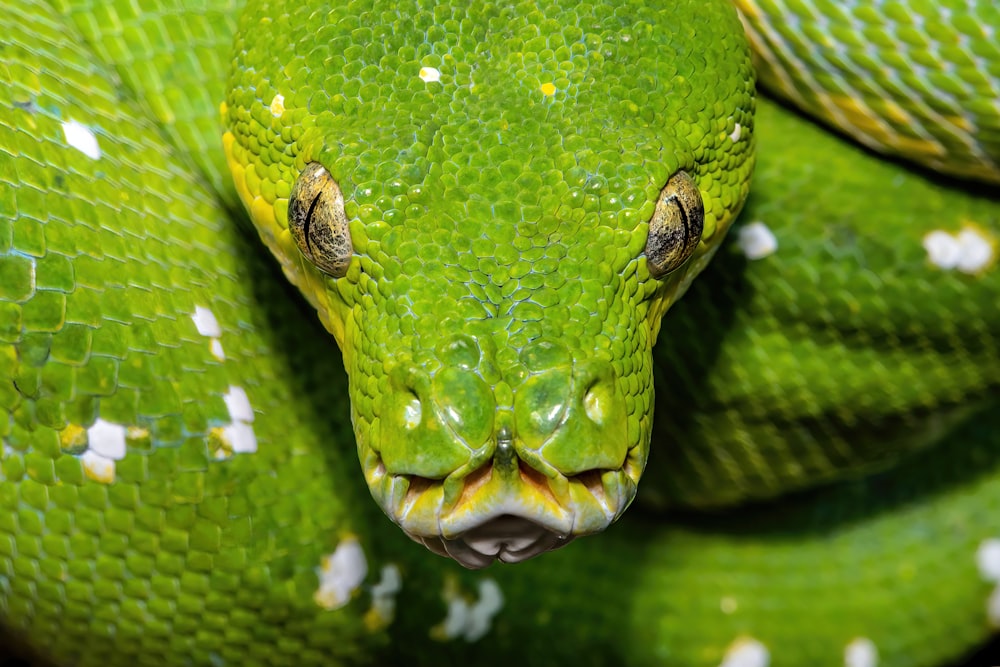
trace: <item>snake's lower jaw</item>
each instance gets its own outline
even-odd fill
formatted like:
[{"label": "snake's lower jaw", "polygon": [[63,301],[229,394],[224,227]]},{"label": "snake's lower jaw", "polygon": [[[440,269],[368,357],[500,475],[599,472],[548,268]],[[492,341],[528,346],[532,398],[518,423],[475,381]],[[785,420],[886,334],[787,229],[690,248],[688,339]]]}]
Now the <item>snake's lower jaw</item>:
[{"label": "snake's lower jaw", "polygon": [[477,569],[485,567],[497,560],[507,563],[517,563],[563,546],[576,536],[559,533],[525,518],[513,515],[502,515],[485,522],[461,534],[458,538],[449,540],[439,536],[424,537],[410,534],[413,539],[439,555],[452,558],[466,568]]},{"label": "snake's lower jaw", "polygon": [[641,469],[633,465],[630,457],[622,468],[615,470],[593,470],[567,477],[559,473],[547,478],[515,457],[505,463],[499,458],[459,480],[430,480],[413,476],[391,474],[378,465],[367,476],[372,493],[388,516],[409,536],[437,554],[452,558],[467,568],[483,568],[496,561],[517,563],[565,545],[576,537],[601,532],[618,518],[634,498]]}]

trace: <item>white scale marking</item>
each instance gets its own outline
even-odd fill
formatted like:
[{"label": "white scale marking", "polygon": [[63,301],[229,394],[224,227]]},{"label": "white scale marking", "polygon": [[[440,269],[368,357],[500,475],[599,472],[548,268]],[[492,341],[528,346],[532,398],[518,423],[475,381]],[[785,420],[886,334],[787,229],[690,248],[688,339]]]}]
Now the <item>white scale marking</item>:
[{"label": "white scale marking", "polygon": [[191,316],[193,321],[199,334],[203,336],[216,338],[221,337],[222,331],[217,319],[213,312],[209,309],[202,306],[196,306],[194,314]]},{"label": "white scale marking", "polygon": [[125,426],[117,424],[98,418],[92,426],[87,429],[87,448],[80,457],[86,476],[98,482],[108,484],[114,481],[116,473],[116,461],[124,458],[126,454],[126,441],[128,430]]},{"label": "white scale marking", "polygon": [[220,361],[224,361],[226,357],[225,358],[225,353],[220,340],[217,338],[212,338],[210,341],[210,351],[214,357]]},{"label": "white scale marking", "polygon": [[990,538],[982,541],[976,552],[976,562],[980,575],[984,581],[996,584],[987,599],[986,606],[987,619],[992,627],[1000,629],[1000,538]]},{"label": "white scale marking", "polygon": [[212,355],[217,359],[221,361],[225,361],[225,354],[220,339],[222,334],[222,330],[216,317],[210,309],[202,306],[196,306],[194,314],[191,316],[194,323],[199,334],[210,338],[210,344],[209,348]]},{"label": "white scale marking", "polygon": [[433,67],[422,67],[419,72],[419,77],[425,82],[439,82],[441,75],[439,70]]},{"label": "white scale marking", "polygon": [[845,648],[844,657],[844,663],[845,667],[877,667],[878,661],[878,653],[877,648],[874,643],[869,638],[859,637],[850,642]]},{"label": "white scale marking", "polygon": [[976,554],[976,560],[979,571],[983,579],[988,582],[1000,583],[1000,539],[994,538],[982,540]]},{"label": "white scale marking", "polygon": [[441,626],[442,633],[446,639],[462,638],[468,642],[478,641],[491,630],[492,620],[503,607],[504,599],[501,590],[493,579],[484,579],[479,582],[479,599],[471,604],[457,592],[447,597],[448,608],[446,617]]},{"label": "white scale marking", "polygon": [[285,98],[280,94],[276,94],[270,105],[270,111],[272,115],[277,118],[280,118],[285,110],[284,102]]},{"label": "white scale marking", "polygon": [[224,436],[231,446],[233,453],[254,453],[258,450],[258,445],[255,433],[251,425],[244,422],[235,422],[224,427],[223,432]]},{"label": "white scale marking", "polygon": [[78,150],[90,158],[95,160],[101,158],[101,152],[96,135],[89,128],[75,120],[64,121],[62,127],[65,139],[68,145]]},{"label": "white scale marking", "polygon": [[250,422],[254,422],[254,413],[246,393],[243,388],[236,386],[230,385],[226,394],[224,394],[224,400],[231,419],[235,421]]},{"label": "white scale marking", "polygon": [[101,483],[109,484],[114,481],[116,473],[116,465],[114,460],[105,457],[91,450],[87,450],[81,455],[80,459],[86,474],[89,478]]},{"label": "white scale marking", "polygon": [[968,227],[954,235],[942,230],[935,230],[924,236],[922,244],[927,253],[930,262],[941,269],[948,270],[954,269],[967,274],[974,274],[987,267],[994,260],[994,248],[990,240],[974,228]]},{"label": "white scale marking", "polygon": [[319,586],[314,595],[314,601],[321,607],[329,611],[342,607],[348,603],[353,593],[360,586],[367,574],[368,566],[362,547],[356,538],[348,537],[341,541],[332,554],[324,557],[321,565],[316,571],[319,578]]},{"label": "white scale marking", "polygon": [[765,645],[753,638],[743,637],[733,642],[725,655],[720,667],[768,667],[770,659],[769,652]]},{"label": "white scale marking", "polygon": [[960,251],[959,261],[956,267],[960,272],[971,274],[978,272],[987,266],[993,259],[993,247],[989,240],[973,228],[966,228],[957,235]]},{"label": "white scale marking", "polygon": [[776,252],[778,245],[777,239],[771,230],[762,222],[757,221],[740,228],[737,242],[746,257],[751,260],[762,259]]},{"label": "white scale marking", "polygon": [[371,587],[372,603],[372,608],[374,612],[383,622],[388,623],[393,619],[395,610],[395,599],[402,586],[401,575],[398,567],[392,563],[382,567],[380,580]]},{"label": "white scale marking", "polygon": [[106,421],[100,418],[87,430],[88,442],[88,450],[104,458],[114,460],[120,460],[124,458],[126,453],[126,440],[127,430],[125,426]]},{"label": "white scale marking", "polygon": [[222,430],[234,453],[253,453],[257,451],[257,440],[252,425],[255,416],[245,390],[241,387],[230,385],[228,390],[223,397],[232,423]]}]

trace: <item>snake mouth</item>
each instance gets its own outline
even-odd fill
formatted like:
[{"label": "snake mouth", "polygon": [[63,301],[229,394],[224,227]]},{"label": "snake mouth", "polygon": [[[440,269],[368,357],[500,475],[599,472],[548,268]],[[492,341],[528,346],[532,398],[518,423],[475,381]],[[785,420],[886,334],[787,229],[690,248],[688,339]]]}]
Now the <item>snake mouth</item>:
[{"label": "snake mouth", "polygon": [[436,479],[388,472],[380,460],[366,468],[369,487],[385,513],[412,539],[437,554],[452,558],[469,569],[483,568],[495,562],[516,563],[564,546],[577,537],[602,531],[618,518],[634,498],[641,468],[629,456],[621,468],[614,470],[595,469],[568,476],[547,468],[545,474],[516,458],[507,465],[488,463],[465,475]]},{"label": "snake mouth", "polygon": [[420,536],[407,533],[410,537],[438,555],[450,557],[468,569],[479,569],[498,561],[509,563],[517,563],[568,544],[576,536],[562,534],[520,516],[505,514],[486,521],[463,533],[457,539],[448,539],[438,536]]}]

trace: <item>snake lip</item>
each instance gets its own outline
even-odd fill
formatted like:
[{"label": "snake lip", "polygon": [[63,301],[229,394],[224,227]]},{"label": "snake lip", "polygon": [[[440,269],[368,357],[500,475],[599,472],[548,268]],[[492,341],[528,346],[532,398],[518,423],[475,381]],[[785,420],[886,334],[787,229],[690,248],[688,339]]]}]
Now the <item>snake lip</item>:
[{"label": "snake lip", "polygon": [[498,473],[491,465],[465,478],[462,493],[452,502],[445,502],[442,480],[405,479],[406,492],[394,495],[400,503],[388,503],[387,513],[411,538],[439,555],[452,558],[469,569],[483,568],[495,562],[516,563],[564,546],[579,536],[602,531],[619,516],[634,494],[634,487],[625,470],[595,471],[552,479],[523,470],[514,476]]},{"label": "snake lip", "polygon": [[[488,467],[466,478],[463,491],[454,503],[445,503],[441,497],[442,484],[420,480],[411,480],[406,504],[398,510],[397,522],[410,537],[437,554],[451,558],[469,569],[480,569],[495,562],[516,563],[568,544],[574,537],[575,511],[560,504],[546,485],[528,481],[521,475],[513,487],[508,486]],[[432,508],[424,504],[430,499]]]},{"label": "snake lip", "polygon": [[621,467],[614,469],[592,469],[573,474],[563,474],[551,467],[516,459],[509,461],[496,459],[471,471],[460,471],[441,479],[388,471],[377,452],[369,451],[363,462],[370,490],[386,514],[412,539],[439,555],[453,559],[466,567],[474,569],[485,567],[495,562],[516,563],[564,546],[577,537],[603,531],[622,514],[634,497],[643,461],[640,452],[628,457]]}]

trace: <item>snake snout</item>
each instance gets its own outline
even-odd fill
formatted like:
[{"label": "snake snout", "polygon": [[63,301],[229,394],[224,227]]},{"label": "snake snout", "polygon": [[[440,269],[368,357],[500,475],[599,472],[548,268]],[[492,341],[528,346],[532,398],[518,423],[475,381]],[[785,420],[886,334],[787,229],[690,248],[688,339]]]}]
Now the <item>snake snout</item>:
[{"label": "snake snout", "polygon": [[612,361],[593,356],[579,358],[560,341],[535,340],[520,350],[520,364],[509,371],[490,371],[497,366],[487,343],[473,336],[456,335],[440,344],[431,363],[417,364],[400,356],[387,371],[388,385],[376,407],[378,428],[361,452],[369,487],[385,512],[414,540],[473,569],[498,561],[515,563],[569,543],[574,537],[603,531],[623,512],[633,498],[644,461],[639,448],[629,441],[628,382],[617,376]]},{"label": "snake snout", "polygon": [[393,435],[373,444],[389,473],[414,475],[430,479],[442,479],[459,471],[471,471],[486,461],[491,455],[496,407],[493,389],[478,375],[464,368],[453,366],[443,368],[432,374],[414,364],[399,364],[389,372],[389,391],[385,394],[379,410],[383,433]]},{"label": "snake snout", "polygon": [[602,359],[586,359],[571,364],[537,369],[515,389],[514,415],[518,437],[518,454],[538,470],[549,466],[564,475],[574,475],[588,471],[620,469],[625,463],[628,452],[628,422],[627,405],[611,363]]}]

